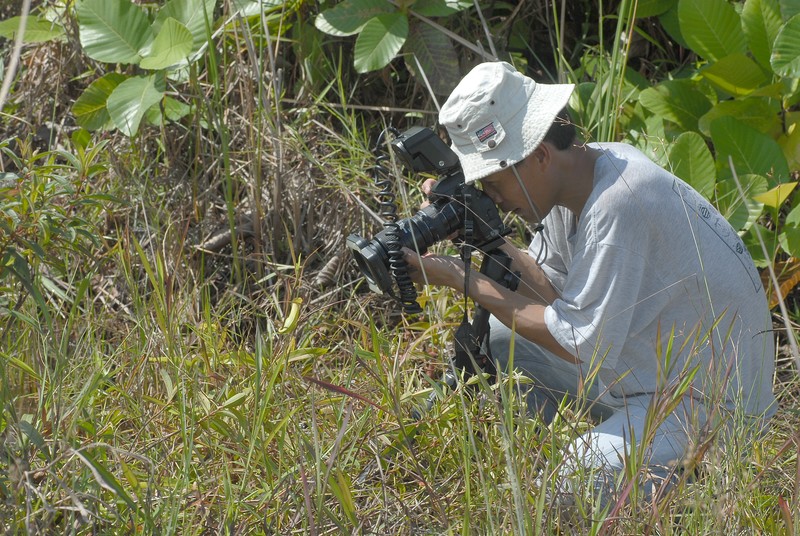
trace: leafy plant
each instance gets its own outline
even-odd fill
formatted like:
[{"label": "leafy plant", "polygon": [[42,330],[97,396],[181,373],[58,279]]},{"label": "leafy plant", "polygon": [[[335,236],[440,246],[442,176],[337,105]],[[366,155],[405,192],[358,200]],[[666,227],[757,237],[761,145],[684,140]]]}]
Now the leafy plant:
[{"label": "leafy plant", "polygon": [[[797,235],[800,197],[789,196],[796,183],[792,181],[791,170],[800,168],[797,152],[800,126],[800,114],[796,111],[800,96],[800,17],[788,3],[777,0],[749,0],[735,5],[723,0],[654,0],[643,5],[646,15],[656,15],[673,39],[696,54],[696,61],[689,65],[680,65],[665,79],[652,86],[629,69],[621,73],[622,113],[608,116],[616,131],[625,133],[637,145],[713,201],[752,246],[751,251],[759,264],[764,266],[773,259],[765,258],[751,231],[760,217],[771,216],[775,248],[791,256],[800,256],[800,243],[792,238]],[[609,88],[596,82],[581,82],[573,104],[580,111],[592,109],[591,102]],[[780,218],[779,211],[786,210],[787,202],[792,218]],[[585,67],[578,75],[593,72]],[[603,57],[593,60],[603,64]]]},{"label": "leafy plant", "polygon": [[[88,145],[85,131],[79,131],[73,139],[75,154],[62,150],[32,155],[28,144],[19,142],[21,150],[14,153],[5,142],[0,150],[21,171],[0,175],[0,271],[0,318],[7,317],[15,318],[38,328],[39,323],[27,313],[23,306],[31,297],[46,325],[50,323],[51,313],[46,296],[63,297],[63,286],[56,282],[69,273],[71,258],[89,260],[92,247],[99,241],[93,224],[84,217],[85,209],[93,205],[100,209],[109,198],[87,191],[92,179],[107,168],[97,161],[105,144]],[[57,163],[59,159],[67,161],[67,165]]]},{"label": "leafy plant", "polygon": [[76,12],[78,20],[80,41],[84,51],[91,58],[104,63],[133,64],[153,73],[130,75],[113,72],[103,76],[90,85],[72,107],[77,123],[87,129],[116,128],[128,136],[136,135],[143,118],[154,108],[163,110],[158,116],[166,115],[168,119],[175,120],[190,112],[189,107],[166,95],[167,77],[179,77],[181,70],[197,59],[208,43],[216,0],[171,0],[158,10],[153,20],[142,7],[127,0],[84,0],[77,4]]},{"label": "leafy plant", "polygon": [[[217,0],[170,0],[159,9],[148,9],[129,0],[80,0],[76,5],[80,45],[87,56],[101,63],[138,66],[140,73],[111,71],[101,76],[91,84],[73,104],[72,109],[77,124],[88,130],[117,129],[127,136],[135,136],[144,118],[153,123],[178,120],[191,112],[191,106],[169,95],[167,88],[169,82],[180,82],[186,79],[188,68],[200,58],[208,46],[214,22]],[[24,41],[30,43],[64,39],[66,32],[55,9],[48,9],[36,18],[26,20]],[[275,0],[238,0],[233,3],[234,15],[252,17],[281,4]],[[0,22],[0,36],[13,38],[20,27],[21,17],[14,17]]]},{"label": "leafy plant", "polygon": [[324,11],[316,17],[315,24],[320,31],[335,36],[347,36],[356,35],[353,64],[357,72],[362,73],[383,69],[402,51],[409,70],[428,80],[435,93],[448,94],[459,80],[458,55],[449,37],[431,25],[427,17],[446,17],[472,6],[472,2],[464,0],[408,0],[394,3],[388,0],[345,0],[335,6]]},{"label": "leafy plant", "polygon": [[[29,17],[25,22],[25,31],[23,37],[23,43],[35,43],[46,42],[56,40],[63,40],[65,37],[65,31],[62,25],[47,18],[52,15],[53,11],[47,11],[36,17]],[[17,16],[1,21],[0,22],[0,37],[11,39],[15,39],[22,23],[22,18]]]}]

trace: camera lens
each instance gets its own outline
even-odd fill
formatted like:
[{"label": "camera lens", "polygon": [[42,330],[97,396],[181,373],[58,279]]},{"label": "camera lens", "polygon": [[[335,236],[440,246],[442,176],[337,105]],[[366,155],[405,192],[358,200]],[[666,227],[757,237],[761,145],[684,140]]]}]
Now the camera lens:
[{"label": "camera lens", "polygon": [[430,246],[450,235],[461,227],[463,219],[463,211],[458,203],[450,202],[443,206],[429,205],[410,218],[397,221],[396,231],[386,228],[369,241],[357,235],[351,235],[347,240],[347,247],[351,250],[360,270],[366,277],[371,290],[380,293],[392,293],[393,280],[389,272],[390,260],[389,251],[399,251],[403,246],[424,254]]}]

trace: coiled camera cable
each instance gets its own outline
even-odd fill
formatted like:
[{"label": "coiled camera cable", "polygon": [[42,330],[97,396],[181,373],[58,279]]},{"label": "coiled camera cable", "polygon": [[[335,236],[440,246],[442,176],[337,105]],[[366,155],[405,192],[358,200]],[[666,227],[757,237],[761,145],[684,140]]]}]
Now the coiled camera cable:
[{"label": "coiled camera cable", "polygon": [[372,151],[376,158],[375,163],[372,169],[372,174],[376,184],[380,189],[378,196],[380,209],[379,213],[383,220],[387,239],[386,243],[389,267],[398,289],[398,295],[392,295],[401,305],[405,314],[416,314],[421,313],[422,309],[417,301],[417,293],[412,280],[408,274],[408,267],[402,249],[400,228],[397,222],[397,211],[396,198],[391,177],[391,171],[386,164],[390,159],[390,155],[385,149],[387,135],[398,136],[400,132],[393,127],[389,127],[381,132]]}]

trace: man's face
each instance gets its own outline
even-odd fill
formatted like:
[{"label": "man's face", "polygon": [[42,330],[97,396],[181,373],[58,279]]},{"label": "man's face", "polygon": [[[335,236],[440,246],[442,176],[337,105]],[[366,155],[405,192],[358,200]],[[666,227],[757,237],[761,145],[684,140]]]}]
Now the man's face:
[{"label": "man's face", "polygon": [[[516,214],[528,222],[537,225],[539,221],[537,214],[543,218],[546,213],[542,211],[545,209],[548,213],[552,206],[545,207],[540,204],[541,189],[536,186],[537,181],[534,171],[526,159],[516,165],[520,180],[518,180],[512,167],[499,171],[480,180],[482,189],[502,211]],[[535,203],[535,209],[530,206]]]}]

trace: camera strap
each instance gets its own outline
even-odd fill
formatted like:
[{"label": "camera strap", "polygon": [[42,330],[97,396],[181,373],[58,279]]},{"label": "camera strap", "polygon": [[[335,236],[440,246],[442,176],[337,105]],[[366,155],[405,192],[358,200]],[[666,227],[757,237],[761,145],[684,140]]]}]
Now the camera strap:
[{"label": "camera strap", "polygon": [[468,300],[471,269],[471,244],[474,233],[474,226],[470,209],[470,195],[464,191],[463,203],[464,211],[464,218],[463,241],[460,248],[460,256],[464,266],[464,286],[463,290],[464,300],[464,308],[462,320],[455,334],[455,357],[454,361],[456,365],[470,375],[476,372],[475,364],[478,357],[479,350],[473,327],[468,318]]},{"label": "camera strap", "polygon": [[460,250],[461,259],[464,263],[464,287],[463,291],[464,297],[464,310],[462,323],[467,322],[467,311],[469,287],[469,283],[471,264],[471,244],[473,239],[474,231],[474,225],[471,216],[470,204],[471,198],[470,194],[464,191],[463,196],[464,218],[464,228],[463,232],[464,238]]}]

